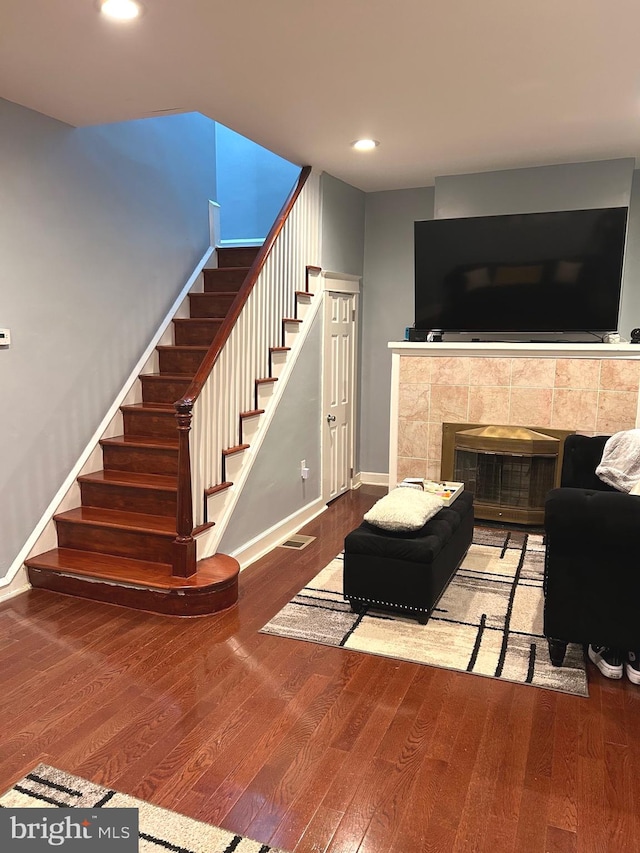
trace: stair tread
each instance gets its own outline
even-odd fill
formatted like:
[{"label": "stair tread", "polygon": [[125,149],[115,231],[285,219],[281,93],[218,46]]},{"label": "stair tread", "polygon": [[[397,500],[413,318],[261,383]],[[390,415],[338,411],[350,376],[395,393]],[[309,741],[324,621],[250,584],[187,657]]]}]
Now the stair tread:
[{"label": "stair tread", "polygon": [[171,573],[171,565],[115,556],[98,552],[92,552],[63,548],[56,548],[24,561],[29,567],[92,578],[116,581],[132,584],[142,584],[151,588],[171,590],[205,587],[216,583],[225,582],[237,574],[237,568],[229,562],[231,558],[221,555],[199,562],[197,574],[189,578],[174,577]]},{"label": "stair tread", "polygon": [[175,409],[172,404],[168,404],[144,402],[124,405],[119,408],[123,411],[138,411],[140,410],[170,413],[175,415]]},{"label": "stair tread", "polygon": [[236,290],[232,290],[230,291],[222,291],[208,292],[206,291],[194,293],[189,294],[190,297],[197,298],[205,297],[209,298],[213,297],[232,296],[234,297],[238,295]]},{"label": "stair tread", "polygon": [[246,411],[240,413],[240,417],[241,419],[259,415],[266,413],[264,408],[255,409]]},{"label": "stair tread", "polygon": [[106,482],[115,485],[135,486],[143,488],[164,490],[177,491],[177,477],[168,475],[124,471],[109,469],[78,476],[78,481],[95,483]]},{"label": "stair tread", "polygon": [[126,445],[132,447],[143,447],[178,450],[178,439],[165,438],[165,437],[158,438],[151,436],[121,435],[113,437],[101,439],[101,445],[116,445],[121,446]]},{"label": "stair tread", "polygon": [[283,346],[273,346],[275,347],[270,347],[270,351],[273,353],[278,352],[287,352],[291,350],[291,347]]},{"label": "stair tread", "polygon": [[203,345],[171,344],[168,345],[158,345],[155,350],[169,351],[173,351],[177,350],[191,352],[199,352],[206,353],[210,347]]},{"label": "stair tread", "polygon": [[226,490],[234,484],[230,481],[227,481],[211,487],[205,490],[205,495],[208,497]]},{"label": "stair tread", "polygon": [[172,321],[175,323],[187,324],[206,323],[220,323],[224,317],[220,318],[220,317],[211,318],[211,317],[191,317],[187,318],[177,318]]},{"label": "stair tread", "polygon": [[241,451],[248,449],[251,445],[244,443],[222,450],[222,455],[225,456],[232,455]]},{"label": "stair tread", "polygon": [[143,379],[151,377],[156,380],[179,381],[190,381],[193,377],[192,373],[186,374],[152,373],[141,374],[139,378]]},{"label": "stair tread", "polygon": [[54,520],[67,521],[82,524],[89,524],[107,527],[115,527],[147,533],[156,533],[167,536],[176,537],[176,522],[174,517],[152,515],[121,510],[114,510],[94,507],[82,506],[55,515]]},{"label": "stair tread", "polygon": [[204,272],[207,273],[214,271],[235,271],[244,270],[246,274],[251,268],[250,266],[239,266],[229,265],[227,266],[210,267],[205,269]]}]

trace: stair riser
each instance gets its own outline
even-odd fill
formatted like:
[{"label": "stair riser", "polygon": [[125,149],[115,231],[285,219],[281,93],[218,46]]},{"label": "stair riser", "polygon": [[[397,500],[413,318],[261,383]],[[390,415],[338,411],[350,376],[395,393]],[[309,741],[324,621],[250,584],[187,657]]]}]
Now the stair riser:
[{"label": "stair riser", "polygon": [[238,291],[243,282],[246,277],[248,270],[245,268],[232,269],[227,268],[223,269],[210,269],[204,270],[204,292],[209,293],[223,291]]},{"label": "stair riser", "polygon": [[204,354],[199,352],[190,352],[181,350],[176,348],[175,350],[159,350],[159,369],[160,373],[194,375],[203,359]]},{"label": "stair riser", "polygon": [[226,315],[235,297],[235,294],[229,294],[219,295],[215,293],[199,293],[197,294],[190,294],[190,316],[193,318],[224,318]]},{"label": "stair riser", "polygon": [[144,448],[134,450],[126,447],[103,446],[103,460],[105,469],[142,473],[165,474],[177,474],[178,468],[178,454],[177,450],[148,449]]},{"label": "stair riser", "polygon": [[154,436],[160,438],[168,438],[175,439],[178,437],[176,417],[170,413],[123,412],[124,426],[125,435],[142,436]]},{"label": "stair riser", "polygon": [[176,381],[165,380],[154,376],[141,376],[143,401],[150,403],[161,403],[172,404],[183,397],[190,385],[190,380]]},{"label": "stair riser", "polygon": [[182,323],[178,320],[174,320],[174,340],[177,345],[210,345],[214,338],[223,320],[204,320],[197,322]]},{"label": "stair riser", "polygon": [[176,492],[115,485],[104,483],[80,483],[82,506],[96,507],[171,517],[176,517]]},{"label": "stair riser", "polygon": [[261,247],[223,247],[217,249],[218,267],[244,266],[251,266]]},{"label": "stair riser", "polygon": [[58,535],[58,548],[68,548],[146,560],[151,562],[172,563],[172,539],[158,535],[90,524],[81,524],[59,520],[56,522]]}]

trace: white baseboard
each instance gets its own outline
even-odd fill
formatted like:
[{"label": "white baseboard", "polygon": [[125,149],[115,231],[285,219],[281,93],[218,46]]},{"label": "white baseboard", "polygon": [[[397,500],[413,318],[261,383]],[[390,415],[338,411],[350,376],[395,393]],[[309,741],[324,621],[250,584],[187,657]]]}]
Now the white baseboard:
[{"label": "white baseboard", "polygon": [[9,583],[5,586],[0,588],[0,603],[7,601],[25,592],[31,588],[28,578],[26,570],[23,566],[15,575]]},{"label": "white baseboard", "polygon": [[364,472],[360,472],[359,477],[362,484],[382,486],[389,486],[389,473]]},{"label": "white baseboard", "polygon": [[300,529],[327,509],[327,505],[323,501],[321,497],[314,501],[260,534],[252,540],[229,554],[239,562],[242,570],[263,556]]}]

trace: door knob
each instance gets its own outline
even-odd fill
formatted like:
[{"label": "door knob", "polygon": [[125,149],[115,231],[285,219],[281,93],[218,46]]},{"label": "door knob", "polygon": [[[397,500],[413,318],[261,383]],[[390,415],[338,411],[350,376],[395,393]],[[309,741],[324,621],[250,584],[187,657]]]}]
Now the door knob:
[{"label": "door knob", "polygon": [[328,423],[334,422],[336,421],[336,417],[335,416],[331,414],[327,414],[326,418]]}]

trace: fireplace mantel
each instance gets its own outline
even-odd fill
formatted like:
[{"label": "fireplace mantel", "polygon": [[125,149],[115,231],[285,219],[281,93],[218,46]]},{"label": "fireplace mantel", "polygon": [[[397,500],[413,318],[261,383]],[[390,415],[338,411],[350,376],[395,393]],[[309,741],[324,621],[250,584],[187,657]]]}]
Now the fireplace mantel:
[{"label": "fireplace mantel", "polygon": [[392,354],[389,480],[390,486],[407,476],[421,476],[436,480],[441,478],[442,422],[472,422],[485,424],[536,425],[576,431],[587,435],[606,434],[637,427],[640,380],[640,345],[599,343],[433,342],[390,342],[388,346]]},{"label": "fireplace mantel", "polygon": [[432,342],[428,343],[410,342],[389,342],[388,347],[394,353],[404,356],[443,356],[498,357],[502,356],[548,358],[619,358],[640,359],[640,344],[621,343],[613,344],[596,342],[592,343],[528,343],[506,342]]}]

